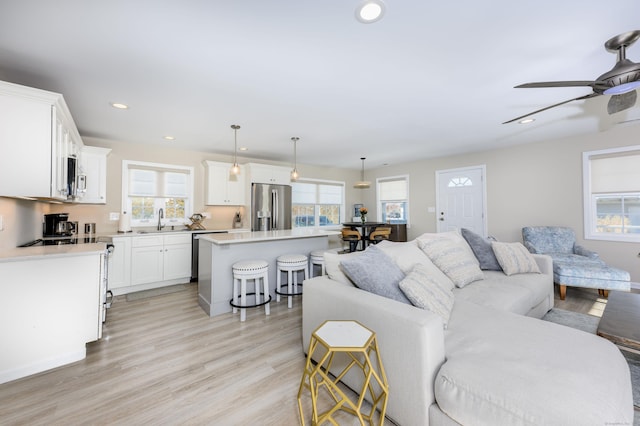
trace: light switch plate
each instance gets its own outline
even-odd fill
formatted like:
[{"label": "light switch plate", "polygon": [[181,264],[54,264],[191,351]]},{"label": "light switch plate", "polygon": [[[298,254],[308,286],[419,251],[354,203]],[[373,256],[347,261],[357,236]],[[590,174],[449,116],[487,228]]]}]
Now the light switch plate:
[{"label": "light switch plate", "polygon": [[3,217],[4,216],[0,215],[0,231],[3,231],[4,229],[3,221]]},{"label": "light switch plate", "polygon": [[110,212],[109,215],[109,220],[114,221],[120,220],[119,219],[119,213],[117,212]]},{"label": "light switch plate", "polygon": [[428,213],[435,213],[435,207],[428,207]]}]

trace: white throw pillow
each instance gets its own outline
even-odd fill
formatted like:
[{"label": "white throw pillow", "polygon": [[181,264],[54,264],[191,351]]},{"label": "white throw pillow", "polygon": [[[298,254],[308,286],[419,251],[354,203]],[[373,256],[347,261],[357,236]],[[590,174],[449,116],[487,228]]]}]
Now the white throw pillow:
[{"label": "white throw pillow", "polygon": [[492,242],[491,244],[497,259],[505,274],[509,276],[510,275],[524,273],[540,273],[539,267],[530,252],[519,242],[510,243],[498,242]]},{"label": "white throw pillow", "polygon": [[454,232],[448,232],[439,237],[437,236],[441,234],[430,234],[430,238],[419,238],[418,243],[423,251],[427,254],[434,264],[452,280],[456,287],[462,288],[471,282],[484,279],[484,275],[475,256],[466,241],[458,234]]},{"label": "white throw pillow", "polygon": [[446,329],[454,302],[453,283],[448,284],[444,282],[433,279],[429,270],[424,266],[420,264],[416,264],[414,269],[399,284],[400,288],[413,305],[429,311],[441,317],[443,322],[443,327]]},{"label": "white throw pillow", "polygon": [[413,240],[408,242],[395,242],[384,240],[376,245],[392,259],[407,276],[418,263],[428,270],[431,278],[437,281],[444,286],[454,286],[453,282],[444,274],[418,246],[417,240]]}]

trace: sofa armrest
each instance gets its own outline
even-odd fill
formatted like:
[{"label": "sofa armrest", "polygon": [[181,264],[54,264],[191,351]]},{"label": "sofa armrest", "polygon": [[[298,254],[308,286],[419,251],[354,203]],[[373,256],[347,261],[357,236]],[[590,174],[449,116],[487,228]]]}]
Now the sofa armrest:
[{"label": "sofa armrest", "polygon": [[587,258],[594,259],[599,259],[599,254],[586,248],[578,244],[574,245],[574,254],[587,257]]},{"label": "sofa armrest", "polygon": [[548,255],[538,254],[532,254],[539,268],[541,273],[553,276],[553,262],[552,258]]},{"label": "sofa armrest", "polygon": [[[443,325],[441,319],[433,313],[334,281],[325,275],[304,281],[302,334],[303,350],[307,353],[311,333],[326,320],[356,320],[376,333],[381,356],[388,380],[390,392],[387,410],[388,416],[401,425],[426,424],[428,418],[428,408],[435,401],[434,390],[434,383],[436,375],[445,358]],[[347,375],[343,381],[352,388],[360,388],[361,377]],[[335,364],[337,372],[340,365]]]}]

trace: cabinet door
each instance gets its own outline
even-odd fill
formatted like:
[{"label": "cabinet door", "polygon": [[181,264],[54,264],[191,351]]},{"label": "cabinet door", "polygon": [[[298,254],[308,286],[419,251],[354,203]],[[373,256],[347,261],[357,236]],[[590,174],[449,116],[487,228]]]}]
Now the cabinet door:
[{"label": "cabinet door", "polygon": [[250,179],[252,183],[282,184],[290,184],[290,171],[287,167],[274,166],[262,164],[250,163]]},{"label": "cabinet door", "polygon": [[189,280],[191,275],[191,260],[192,246],[190,242],[189,244],[180,244],[164,245],[164,262],[163,266],[164,280],[169,280],[183,278]]},{"label": "cabinet door", "polygon": [[114,251],[109,257],[109,267],[108,271],[109,289],[113,289],[118,288],[130,286],[130,277],[131,271],[130,267],[131,255],[131,240],[128,236],[124,238],[113,238]]},{"label": "cabinet door", "polygon": [[161,281],[163,280],[163,265],[164,251],[161,236],[152,236],[148,237],[132,237],[131,262],[131,285],[135,285]]},{"label": "cabinet door", "polygon": [[89,204],[106,204],[107,161],[107,156],[111,150],[103,148],[85,146],[81,151],[80,168],[81,174],[85,175],[86,179],[86,190],[79,202]]},{"label": "cabinet door", "polygon": [[245,174],[243,166],[240,166],[240,175],[231,175],[230,170],[233,164],[219,162],[205,161],[205,165],[207,169],[206,188],[206,205],[245,205],[245,182],[244,178]]}]

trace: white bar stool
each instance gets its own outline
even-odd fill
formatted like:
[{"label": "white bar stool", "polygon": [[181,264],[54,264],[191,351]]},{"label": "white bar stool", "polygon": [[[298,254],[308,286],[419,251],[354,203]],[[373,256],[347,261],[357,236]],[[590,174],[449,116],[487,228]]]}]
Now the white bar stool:
[{"label": "white bar stool", "polygon": [[[243,323],[246,318],[246,309],[265,305],[265,315],[270,315],[270,305],[271,297],[269,293],[268,274],[268,262],[261,260],[250,260],[246,261],[241,261],[237,262],[232,265],[233,275],[233,299],[229,301],[234,314],[240,308],[240,319]],[[254,292],[247,294],[247,280],[254,280]],[[255,295],[255,304],[247,304],[247,296]],[[240,282],[240,293],[238,293],[238,285]],[[261,292],[264,296],[264,301],[262,301]],[[259,287],[262,283],[262,289]]]},{"label": "white bar stool", "polygon": [[321,275],[326,275],[326,271],[324,257],[324,253],[337,253],[342,249],[331,249],[327,250],[315,250],[310,253],[310,267],[309,273],[312,278],[315,276],[315,270],[314,266],[319,265],[321,268]]},{"label": "white bar stool", "polygon": [[[282,255],[277,258],[277,274],[276,297],[276,301],[280,302],[280,295],[288,297],[288,308],[292,308],[292,296],[297,296],[302,294],[302,291],[298,291],[298,273],[304,271],[304,279],[309,279],[308,268],[308,259],[306,255],[300,254],[288,254],[286,255]],[[287,284],[281,284],[281,276],[283,272],[287,272]],[[287,291],[282,293],[281,289],[283,287],[287,287]]]}]

